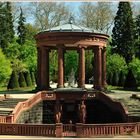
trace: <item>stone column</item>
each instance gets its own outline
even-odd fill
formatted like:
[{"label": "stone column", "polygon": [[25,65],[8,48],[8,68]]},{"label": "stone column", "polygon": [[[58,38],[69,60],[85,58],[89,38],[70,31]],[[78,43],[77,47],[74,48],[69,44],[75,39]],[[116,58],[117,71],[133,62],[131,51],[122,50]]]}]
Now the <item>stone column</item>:
[{"label": "stone column", "polygon": [[42,52],[40,47],[38,47],[37,50],[37,89],[40,89],[41,87],[41,58]]},{"label": "stone column", "polygon": [[58,88],[63,88],[64,86],[64,53],[63,55],[64,51],[63,53],[63,47],[62,46],[58,46]]},{"label": "stone column", "polygon": [[48,89],[49,87],[49,49],[45,47],[42,47],[41,63],[41,88],[44,89]]},{"label": "stone column", "polygon": [[100,46],[96,46],[95,48],[94,46],[94,88],[98,90],[101,90],[102,88],[102,61],[101,54],[101,50]]},{"label": "stone column", "polygon": [[78,82],[80,82],[78,84],[80,88],[85,88],[85,48],[82,46],[80,46],[79,49],[79,78]]},{"label": "stone column", "polygon": [[102,84],[103,88],[105,88],[107,84],[106,81],[106,48],[103,48],[102,51]]}]

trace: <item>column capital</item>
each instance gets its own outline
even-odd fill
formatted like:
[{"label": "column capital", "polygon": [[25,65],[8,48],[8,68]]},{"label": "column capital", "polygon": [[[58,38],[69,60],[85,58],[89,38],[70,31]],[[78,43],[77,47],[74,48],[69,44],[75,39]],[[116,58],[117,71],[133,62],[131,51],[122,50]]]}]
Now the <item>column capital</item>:
[{"label": "column capital", "polygon": [[85,45],[80,44],[79,46],[78,44],[78,49],[84,48],[85,49],[88,47]]}]

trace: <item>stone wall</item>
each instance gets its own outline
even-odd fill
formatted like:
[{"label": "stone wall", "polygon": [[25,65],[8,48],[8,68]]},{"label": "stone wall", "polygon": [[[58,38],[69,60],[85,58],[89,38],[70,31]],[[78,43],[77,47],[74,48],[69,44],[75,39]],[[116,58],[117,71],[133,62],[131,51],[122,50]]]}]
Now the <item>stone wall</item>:
[{"label": "stone wall", "polygon": [[39,103],[32,107],[32,108],[22,112],[16,122],[17,123],[42,123],[43,119],[42,115],[43,117],[43,102],[39,102]]},{"label": "stone wall", "polygon": [[46,124],[51,124],[55,123],[54,114],[54,105],[55,101],[49,101],[46,100],[42,101],[35,105],[31,108],[27,110],[22,112],[16,122],[17,123],[36,123],[43,124],[41,123]]}]

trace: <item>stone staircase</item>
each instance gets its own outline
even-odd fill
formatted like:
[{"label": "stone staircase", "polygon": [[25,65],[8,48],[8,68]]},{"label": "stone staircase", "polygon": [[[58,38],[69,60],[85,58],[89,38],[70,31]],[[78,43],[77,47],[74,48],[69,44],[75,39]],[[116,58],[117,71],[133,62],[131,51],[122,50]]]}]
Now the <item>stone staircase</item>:
[{"label": "stone staircase", "polygon": [[125,99],[122,98],[120,99],[113,99],[122,103],[123,103],[125,107],[126,107],[128,111],[128,115],[130,119],[131,120],[136,121],[140,121],[140,101],[136,99],[128,98],[123,98]]},{"label": "stone staircase", "polygon": [[10,115],[15,107],[18,103],[19,102],[25,101],[26,99],[12,98],[6,98],[8,99],[1,100],[0,103],[0,116],[6,116]]}]

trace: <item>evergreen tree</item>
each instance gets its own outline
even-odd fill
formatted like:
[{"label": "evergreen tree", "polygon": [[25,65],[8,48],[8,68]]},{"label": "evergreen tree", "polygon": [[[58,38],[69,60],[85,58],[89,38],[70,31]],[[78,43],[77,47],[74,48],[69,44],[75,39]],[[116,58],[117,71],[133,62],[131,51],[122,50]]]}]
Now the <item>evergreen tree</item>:
[{"label": "evergreen tree", "polygon": [[31,77],[29,72],[25,72],[27,73],[24,73],[25,77],[25,80],[28,87],[32,85],[32,82]]},{"label": "evergreen tree", "polygon": [[136,80],[131,69],[129,69],[128,74],[127,73],[126,78],[124,84],[124,88],[131,89],[137,89],[137,85]]},{"label": "evergreen tree", "polygon": [[0,3],[0,46],[2,49],[3,51],[8,45],[8,41],[6,35],[7,32],[6,23],[7,25],[6,20],[6,10],[5,3]]},{"label": "evergreen tree", "polygon": [[10,2],[7,2],[6,5],[6,24],[7,22],[6,27],[7,31],[6,35],[7,33],[6,40],[7,38],[9,43],[10,42],[11,43],[14,37],[14,29],[13,20],[12,11],[12,7]]},{"label": "evergreen tree", "polygon": [[17,42],[21,45],[23,45],[25,43],[26,33],[25,22],[25,18],[23,14],[22,8],[20,6],[20,11],[21,11],[18,23],[18,38]]},{"label": "evergreen tree", "polygon": [[118,73],[115,71],[114,71],[112,79],[112,86],[117,86],[118,84]]},{"label": "evergreen tree", "polygon": [[16,72],[14,71],[13,71],[10,78],[7,88],[8,89],[10,89],[19,88],[18,77]]},{"label": "evergreen tree", "polygon": [[123,72],[122,71],[119,73],[119,77],[118,86],[123,86],[124,84],[125,76]]},{"label": "evergreen tree", "polygon": [[107,76],[107,83],[108,85],[112,85],[112,78],[113,74],[111,73],[110,72]]},{"label": "evergreen tree", "polygon": [[129,2],[119,2],[118,10],[116,16],[114,20],[114,26],[112,32],[113,32],[112,36],[112,40],[113,50],[112,48],[113,53],[117,53],[124,57],[127,63],[127,64],[131,61],[133,56],[135,53],[134,43],[135,29],[135,25],[132,16],[132,12],[131,7]]},{"label": "evergreen tree", "polygon": [[20,72],[19,75],[19,86],[22,87],[26,87],[26,82],[24,76],[22,72]]},{"label": "evergreen tree", "polygon": [[136,44],[135,44],[137,48],[136,57],[138,57],[140,60],[140,16],[139,14],[136,18]]}]

